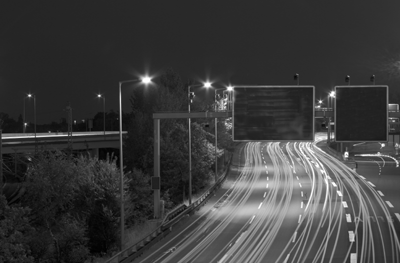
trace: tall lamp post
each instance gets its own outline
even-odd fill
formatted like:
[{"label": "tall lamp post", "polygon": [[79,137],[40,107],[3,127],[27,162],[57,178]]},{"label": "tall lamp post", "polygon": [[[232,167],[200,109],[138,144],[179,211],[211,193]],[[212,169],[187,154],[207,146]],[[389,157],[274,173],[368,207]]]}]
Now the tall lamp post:
[{"label": "tall lamp post", "polygon": [[[218,165],[217,160],[218,162],[217,151],[217,118],[215,118],[215,183],[217,183],[218,177]],[[221,88],[219,89],[214,89],[214,101],[215,105],[214,109],[216,113],[217,110],[217,91],[220,90],[225,90],[225,88]]]},{"label": "tall lamp post", "polygon": [[105,138],[105,125],[106,121],[105,114],[105,96],[101,94],[98,94],[97,97],[103,99],[103,126],[104,140]]},{"label": "tall lamp post", "polygon": [[26,118],[26,108],[25,104],[26,102],[26,98],[33,98],[34,100],[34,115],[35,137],[36,139],[36,96],[32,94],[27,94],[27,95],[23,100],[23,131],[25,134],[26,130],[26,125],[27,127]]},{"label": "tall lamp post", "polygon": [[[33,98],[34,102],[34,129],[35,145],[35,153],[36,151],[36,146],[37,148],[36,141],[37,134],[36,131],[36,124],[37,126],[36,117],[36,95],[32,94],[27,94],[27,97],[26,98]],[[23,126],[24,124],[24,131],[26,127],[25,118],[25,98],[24,100],[24,121]]]},{"label": "tall lamp post", "polygon": [[[192,156],[191,149],[191,119],[189,116],[188,121],[188,136],[189,160],[189,205],[191,205],[192,201],[192,171],[191,154]],[[188,88],[188,111],[190,114],[190,106],[194,97],[194,93],[192,91],[191,93],[191,88],[200,87],[204,87],[209,88],[211,87],[211,83],[210,82],[206,82],[206,83],[194,85],[189,85]]]},{"label": "tall lamp post", "polygon": [[227,105],[226,110],[229,111],[231,110],[231,103],[232,101],[231,94],[233,90],[233,86],[229,85],[223,93],[227,92]]},{"label": "tall lamp post", "polygon": [[[334,104],[333,100],[335,97],[335,91],[331,91],[328,96],[328,105],[330,100],[330,102],[332,110],[333,112],[334,110]],[[330,143],[331,129],[331,118],[329,118],[328,125],[329,125],[328,128],[328,134],[329,132],[328,140]]]},{"label": "tall lamp post", "polygon": [[126,83],[137,82],[141,82],[144,84],[148,84],[152,81],[150,77],[144,77],[140,79],[127,80],[119,82],[119,134],[120,156],[120,193],[121,211],[120,209],[121,217],[120,221],[121,233],[120,247],[121,251],[123,249],[124,233],[124,224],[125,220],[124,215],[124,196],[123,177],[124,173],[123,172],[123,157],[122,124],[122,106],[121,89],[122,85]]}]

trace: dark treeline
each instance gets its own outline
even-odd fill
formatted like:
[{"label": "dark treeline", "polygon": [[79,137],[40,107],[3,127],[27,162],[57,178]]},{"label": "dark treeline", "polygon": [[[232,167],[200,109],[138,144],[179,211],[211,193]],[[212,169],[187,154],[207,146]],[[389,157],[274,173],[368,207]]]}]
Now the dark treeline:
[{"label": "dark treeline", "polygon": [[[0,262],[84,262],[92,258],[117,251],[120,238],[120,214],[119,163],[116,156],[111,155],[101,160],[96,157],[73,155],[67,152],[43,150],[35,154],[21,157],[26,160],[26,169],[13,169],[12,155],[5,165],[4,170],[7,178],[16,177],[14,186],[18,185],[19,199],[10,203],[2,194],[0,198]],[[133,228],[153,217],[153,192],[149,181],[153,175],[153,112],[162,111],[187,111],[187,91],[189,83],[183,83],[179,75],[171,69],[167,69],[154,84],[145,89],[134,89],[131,98],[131,112],[123,114],[124,128],[128,133],[124,140],[124,200],[126,228]],[[188,121],[184,119],[161,120],[161,196],[166,211],[187,200],[188,192]],[[214,120],[192,119],[192,186],[194,195],[213,183],[215,165]],[[225,152],[234,150],[231,138],[231,120],[218,120],[218,138],[217,157],[221,158]],[[3,132],[22,132],[22,118],[15,122],[5,114],[1,114]],[[192,111],[214,110],[214,105],[195,99],[191,107]],[[93,119],[93,130],[103,130],[103,113],[98,113]],[[117,114],[111,111],[107,113],[106,122],[118,129]],[[64,131],[62,120],[59,124],[53,123],[48,127],[43,126],[43,130]],[[87,129],[77,124],[74,129]]]}]

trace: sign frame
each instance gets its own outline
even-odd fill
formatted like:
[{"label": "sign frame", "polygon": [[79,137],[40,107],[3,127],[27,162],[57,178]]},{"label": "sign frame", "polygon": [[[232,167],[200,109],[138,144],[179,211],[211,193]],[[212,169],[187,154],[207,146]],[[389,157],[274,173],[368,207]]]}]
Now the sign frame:
[{"label": "sign frame", "polygon": [[337,93],[337,88],[374,88],[381,87],[386,89],[386,104],[385,102],[386,108],[386,128],[385,137],[387,137],[383,140],[361,140],[363,139],[357,140],[345,140],[341,139],[337,140],[337,130],[338,126],[337,123],[338,123],[337,118],[337,102],[336,96],[334,102],[334,114],[335,126],[334,131],[335,137],[335,141],[340,143],[353,142],[387,142],[389,139],[389,125],[388,121],[389,115],[389,102],[389,87],[386,85],[340,85],[334,87],[335,92],[335,96],[338,94]]},{"label": "sign frame", "polygon": [[[232,140],[236,142],[262,142],[260,141],[267,142],[315,142],[315,86],[311,85],[235,85],[233,88],[233,92],[232,115]],[[312,110],[312,128],[311,126],[312,132],[312,138],[308,140],[304,139],[296,139],[292,140],[284,139],[280,140],[274,139],[268,140],[270,139],[260,140],[239,140],[235,139],[235,99],[236,101],[235,90],[238,88],[279,88],[283,89],[296,88],[308,88],[308,89],[312,88],[312,106],[310,109],[310,113]]]}]

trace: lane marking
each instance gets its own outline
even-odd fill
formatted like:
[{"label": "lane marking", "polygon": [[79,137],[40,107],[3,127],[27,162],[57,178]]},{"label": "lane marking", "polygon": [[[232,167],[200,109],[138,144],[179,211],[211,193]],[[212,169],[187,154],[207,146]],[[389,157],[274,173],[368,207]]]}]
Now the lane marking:
[{"label": "lane marking", "polygon": [[264,199],[267,193],[265,192],[263,196]]},{"label": "lane marking", "polygon": [[386,201],[387,205],[391,208],[395,208],[394,207],[391,203],[390,201]]},{"label": "lane marking", "polygon": [[303,207],[303,200],[301,203],[301,210]]},{"label": "lane marking", "polygon": [[346,214],[346,220],[349,224],[350,223],[352,222],[351,217],[351,215],[350,214]]},{"label": "lane marking", "polygon": [[269,177],[267,177],[267,181],[269,181]]},{"label": "lane marking", "polygon": [[303,197],[303,191],[301,191],[301,197]]},{"label": "lane marking", "polygon": [[289,259],[290,255],[291,254],[288,254],[283,263],[287,263]]},{"label": "lane marking", "polygon": [[332,182],[333,187],[337,187],[337,186],[335,182]]},{"label": "lane marking", "polygon": [[299,178],[300,177],[296,176],[297,180],[299,180]]},{"label": "lane marking", "polygon": [[359,177],[365,180],[367,179],[361,175],[359,175]]},{"label": "lane marking", "polygon": [[399,221],[400,223],[400,214],[399,213],[395,213],[395,215]]},{"label": "lane marking", "polygon": [[344,208],[348,208],[347,202],[345,201],[342,202]]},{"label": "lane marking", "polygon": [[224,262],[224,261],[228,255],[229,254],[226,254],[221,258],[222,259],[217,262],[220,263]]},{"label": "lane marking", "polygon": [[294,243],[296,239],[297,233],[297,230],[294,234],[292,243],[293,242]]},{"label": "lane marking", "polygon": [[329,176],[326,177],[330,180],[331,180],[331,177]]},{"label": "lane marking", "polygon": [[299,183],[299,186],[302,187],[301,183]]},{"label": "lane marking", "polygon": [[302,222],[301,221],[301,219],[302,215],[300,214],[299,216],[298,223]]},{"label": "lane marking", "polygon": [[348,231],[349,236],[349,240],[350,242],[354,242],[355,238],[354,233],[353,231]]},{"label": "lane marking", "polygon": [[357,263],[357,253],[351,253],[350,259],[350,263]]},{"label": "lane marking", "polygon": [[268,184],[266,184],[266,188],[268,188]]},{"label": "lane marking", "polygon": [[341,198],[343,196],[341,192],[341,191],[338,190],[337,193]]},{"label": "lane marking", "polygon": [[372,187],[376,187],[374,184],[369,181],[368,182]]},{"label": "lane marking", "polygon": [[380,196],[384,196],[384,194],[380,191],[376,191],[378,192]]},{"label": "lane marking", "polygon": [[255,215],[253,215],[249,224],[251,224],[253,221],[255,217]]},{"label": "lane marking", "polygon": [[260,209],[263,203],[261,202],[258,208],[259,209]]}]

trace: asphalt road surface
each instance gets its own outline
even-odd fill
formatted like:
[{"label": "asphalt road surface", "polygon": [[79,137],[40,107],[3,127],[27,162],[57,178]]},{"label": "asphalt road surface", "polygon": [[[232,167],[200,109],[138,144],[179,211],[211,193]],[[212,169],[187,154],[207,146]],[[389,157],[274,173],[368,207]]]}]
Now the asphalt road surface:
[{"label": "asphalt road surface", "polygon": [[308,262],[366,262],[387,263],[400,262],[400,244],[399,240],[400,228],[400,201],[398,195],[400,169],[387,163],[383,171],[383,163],[375,160],[359,164],[357,172],[349,168],[340,161],[323,151],[320,146],[324,136],[318,135],[315,142],[261,143],[247,143],[244,149],[244,166],[236,180],[218,201],[185,225],[181,230],[158,244],[155,248],[135,262],[220,262]]}]

